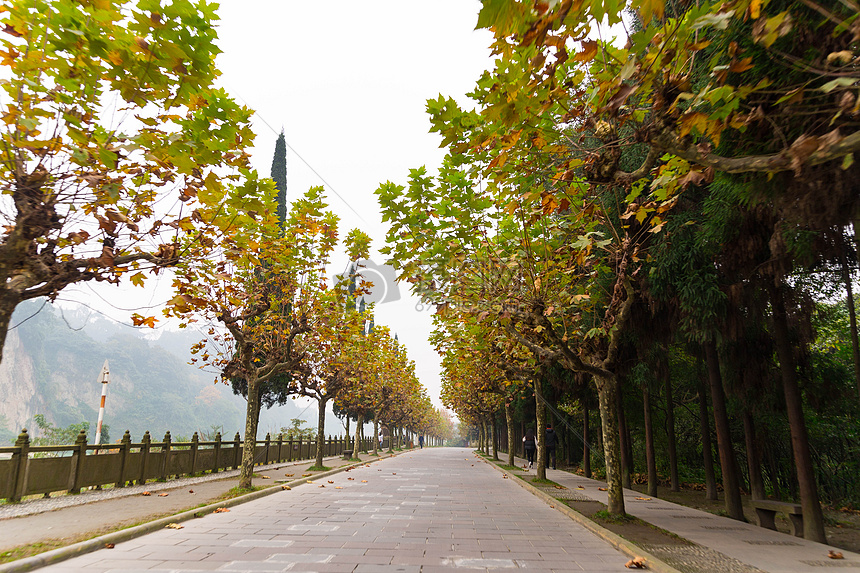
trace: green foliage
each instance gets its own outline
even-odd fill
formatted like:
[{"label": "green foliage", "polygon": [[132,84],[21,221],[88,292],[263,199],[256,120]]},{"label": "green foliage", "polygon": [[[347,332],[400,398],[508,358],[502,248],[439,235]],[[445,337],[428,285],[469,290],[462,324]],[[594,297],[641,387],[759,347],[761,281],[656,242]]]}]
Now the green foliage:
[{"label": "green foliage", "polygon": [[290,422],[290,426],[280,428],[280,432],[284,435],[284,439],[289,439],[296,440],[301,438],[303,440],[311,440],[315,438],[317,434],[317,430],[315,426],[303,427],[308,422],[299,418],[293,418]]}]

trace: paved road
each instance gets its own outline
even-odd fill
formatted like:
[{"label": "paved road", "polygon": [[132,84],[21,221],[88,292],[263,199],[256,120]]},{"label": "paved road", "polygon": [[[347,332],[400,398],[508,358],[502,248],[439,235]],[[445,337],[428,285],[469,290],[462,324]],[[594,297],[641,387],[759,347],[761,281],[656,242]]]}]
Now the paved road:
[{"label": "paved road", "polygon": [[167,529],[40,570],[54,573],[84,571],[91,573],[164,573],[169,571],[290,572],[388,572],[429,573],[462,568],[474,571],[491,571],[521,568],[544,572],[623,571],[627,557],[474,457],[469,449],[430,448],[405,454],[231,508],[229,512],[214,514],[184,524],[183,530]]}]

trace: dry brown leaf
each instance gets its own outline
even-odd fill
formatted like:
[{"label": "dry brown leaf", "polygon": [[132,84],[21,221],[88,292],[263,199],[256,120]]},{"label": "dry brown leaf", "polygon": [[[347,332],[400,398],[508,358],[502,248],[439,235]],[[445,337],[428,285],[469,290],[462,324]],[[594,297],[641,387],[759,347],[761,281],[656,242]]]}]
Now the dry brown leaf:
[{"label": "dry brown leaf", "polygon": [[335,482],[332,480],[328,480],[329,485],[330,484],[332,484]]},{"label": "dry brown leaf", "polygon": [[144,496],[149,496],[152,494],[148,491],[143,491],[141,495]]},{"label": "dry brown leaf", "polygon": [[166,528],[175,529],[181,529],[185,527],[180,524],[176,523],[171,523],[167,525]]},{"label": "dry brown leaf", "polygon": [[193,489],[190,489],[188,493],[192,494],[194,493]]},{"label": "dry brown leaf", "polygon": [[282,488],[282,490],[291,490],[291,487],[287,485],[283,485]]},{"label": "dry brown leaf", "polygon": [[558,485],[553,486],[557,489],[567,489],[566,487],[559,485]]},{"label": "dry brown leaf", "polygon": [[292,477],[295,475],[291,473],[292,474],[285,474],[285,477]]},{"label": "dry brown leaf", "polygon": [[317,487],[321,488],[323,488],[327,487],[323,484],[322,484]]},{"label": "dry brown leaf", "polygon": [[115,544],[113,543],[106,543],[104,548],[111,549],[115,548]]},{"label": "dry brown leaf", "polygon": [[311,480],[306,480],[306,483],[310,484],[315,483]]},{"label": "dry brown leaf", "polygon": [[577,489],[586,489],[582,486],[577,486]]},{"label": "dry brown leaf", "polygon": [[629,560],[625,565],[626,568],[635,569],[647,569],[644,558],[640,557],[636,557],[636,558]]},{"label": "dry brown leaf", "polygon": [[355,478],[349,477],[348,478],[347,477],[348,481],[354,481]]},{"label": "dry brown leaf", "polygon": [[652,498],[648,497],[635,497],[636,501],[637,500],[649,501],[653,499]]},{"label": "dry brown leaf", "polygon": [[231,511],[227,508],[223,507],[219,507],[214,510],[214,513],[223,513]]},{"label": "dry brown leaf", "polygon": [[263,475],[259,477],[262,479],[271,479],[271,477],[266,475]]},{"label": "dry brown leaf", "polygon": [[303,476],[301,477],[307,477],[312,475],[312,473],[306,473],[301,475]]},{"label": "dry brown leaf", "polygon": [[361,480],[361,483],[367,483],[367,480]]},{"label": "dry brown leaf", "polygon": [[335,486],[335,489],[343,489],[342,486]]},{"label": "dry brown leaf", "polygon": [[170,494],[166,493],[159,493],[158,496],[161,497],[166,497]]},{"label": "dry brown leaf", "polygon": [[601,487],[596,488],[600,491],[607,491],[607,488]]},{"label": "dry brown leaf", "polygon": [[844,559],[844,557],[842,553],[837,551],[832,550],[828,550],[828,557],[832,559]]}]

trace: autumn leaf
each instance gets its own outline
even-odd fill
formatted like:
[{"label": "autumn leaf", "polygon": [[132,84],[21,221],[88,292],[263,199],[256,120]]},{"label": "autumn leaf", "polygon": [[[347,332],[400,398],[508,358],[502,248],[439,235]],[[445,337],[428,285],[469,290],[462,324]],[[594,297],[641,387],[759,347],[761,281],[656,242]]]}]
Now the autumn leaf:
[{"label": "autumn leaf", "polygon": [[599,47],[598,42],[591,40],[584,40],[581,44],[583,51],[575,54],[573,58],[574,61],[586,63],[594,59],[597,53]]}]

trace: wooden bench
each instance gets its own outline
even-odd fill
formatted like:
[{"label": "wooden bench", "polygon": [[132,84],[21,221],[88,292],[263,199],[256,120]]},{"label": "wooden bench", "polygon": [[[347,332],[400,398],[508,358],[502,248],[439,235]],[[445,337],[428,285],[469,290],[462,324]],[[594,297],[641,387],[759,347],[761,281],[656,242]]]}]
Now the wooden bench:
[{"label": "wooden bench", "polygon": [[342,453],[343,457],[345,460],[349,460],[352,458],[353,450],[343,450]]},{"label": "wooden bench", "polygon": [[797,537],[803,537],[803,519],[801,505],[793,503],[770,500],[757,500],[753,499],[750,503],[756,512],[759,526],[776,531],[775,518],[776,513],[784,513],[789,519],[790,528],[791,534]]}]

